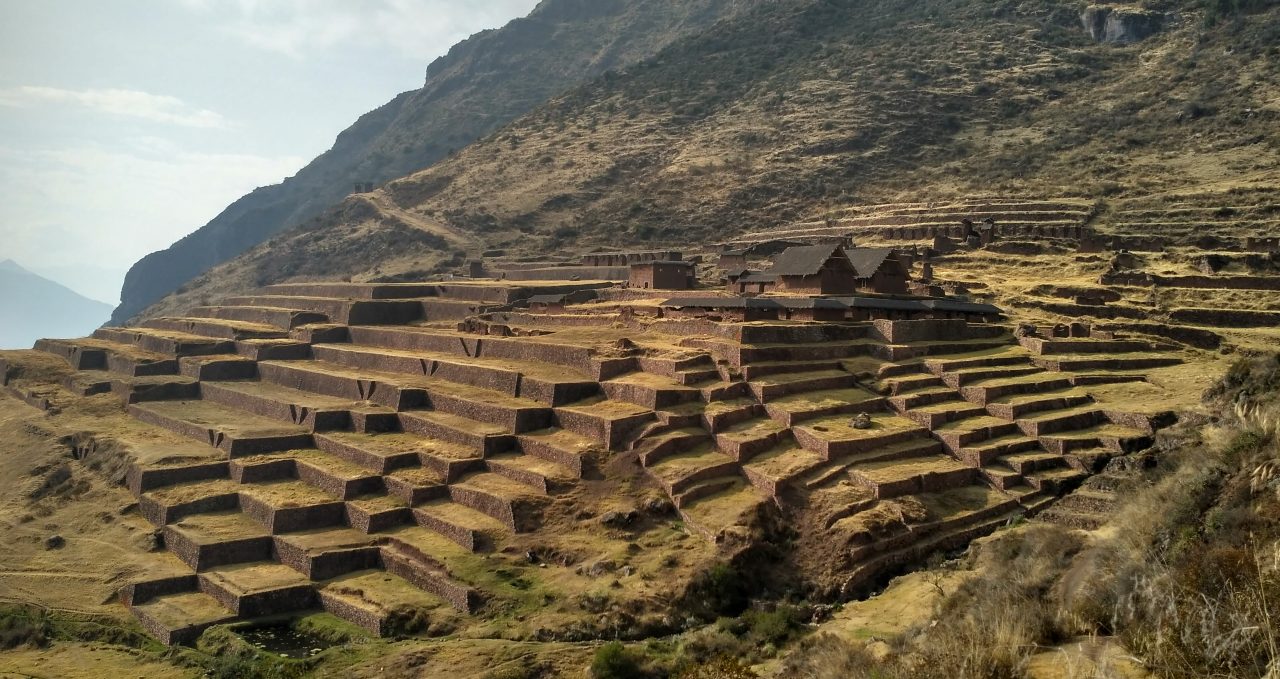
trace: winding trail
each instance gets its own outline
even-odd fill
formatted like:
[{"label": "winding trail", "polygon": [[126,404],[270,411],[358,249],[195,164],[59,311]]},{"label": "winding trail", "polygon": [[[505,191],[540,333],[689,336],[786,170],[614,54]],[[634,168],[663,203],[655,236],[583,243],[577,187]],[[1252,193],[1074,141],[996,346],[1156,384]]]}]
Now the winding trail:
[{"label": "winding trail", "polygon": [[366,201],[381,213],[387,215],[392,216],[417,229],[442,237],[456,244],[469,247],[477,244],[476,239],[468,234],[438,221],[427,219],[420,215],[397,206],[382,190],[366,194],[360,194],[360,198]]}]

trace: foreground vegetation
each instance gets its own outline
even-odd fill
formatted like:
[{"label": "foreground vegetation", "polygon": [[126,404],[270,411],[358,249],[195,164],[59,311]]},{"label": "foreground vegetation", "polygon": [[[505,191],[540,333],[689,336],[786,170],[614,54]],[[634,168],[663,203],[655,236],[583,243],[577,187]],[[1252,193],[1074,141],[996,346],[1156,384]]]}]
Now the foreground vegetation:
[{"label": "foreground vegetation", "polygon": [[1154,676],[1261,678],[1280,672],[1280,627],[1274,617],[1280,610],[1280,451],[1276,436],[1280,402],[1280,356],[1242,360],[1210,394],[1209,414],[1191,417],[1161,437],[1147,485],[1123,505],[1111,528],[1091,538],[1050,525],[1034,524],[1011,530],[985,543],[968,557],[977,575],[946,597],[931,622],[889,641],[887,649],[829,635],[811,637],[789,655],[780,676],[813,678],[858,677],[964,677],[998,679],[1026,677],[1030,660],[1040,650],[1084,635],[1112,636]]}]

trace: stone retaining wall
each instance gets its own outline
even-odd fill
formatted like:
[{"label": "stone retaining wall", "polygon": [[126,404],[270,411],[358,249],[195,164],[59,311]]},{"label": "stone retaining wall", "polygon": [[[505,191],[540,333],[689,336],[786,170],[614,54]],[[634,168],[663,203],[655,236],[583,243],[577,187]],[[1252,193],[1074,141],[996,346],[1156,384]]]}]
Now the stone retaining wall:
[{"label": "stone retaining wall", "polygon": [[126,487],[136,496],[153,489],[188,482],[221,478],[229,478],[229,463],[224,461],[168,467],[145,467],[136,463],[131,464],[126,474]]}]

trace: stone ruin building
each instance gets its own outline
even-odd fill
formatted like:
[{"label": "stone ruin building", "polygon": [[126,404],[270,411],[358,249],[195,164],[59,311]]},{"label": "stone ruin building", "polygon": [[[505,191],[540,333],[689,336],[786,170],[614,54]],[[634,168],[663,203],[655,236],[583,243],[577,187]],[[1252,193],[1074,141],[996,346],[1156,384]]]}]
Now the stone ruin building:
[{"label": "stone ruin building", "polygon": [[[958,547],[1019,517],[1046,511],[1114,455],[1146,446],[1162,420],[1095,402],[1089,385],[1137,379],[1133,371],[1181,361],[1150,342],[1078,328],[1014,330],[994,306],[949,298],[908,296],[908,271],[892,252],[831,245],[787,247],[768,273],[739,275],[735,287],[761,282],[750,298],[705,286],[701,297],[672,297],[656,307],[578,305],[620,289],[613,283],[567,275],[602,269],[658,267],[680,260],[670,252],[636,261],[595,254],[579,262],[514,264],[493,279],[418,284],[304,283],[277,285],[132,327],[99,329],[91,338],[41,340],[34,351],[5,354],[0,369],[9,391],[41,409],[66,396],[118,398],[154,442],[131,452],[126,483],[164,544],[152,567],[123,590],[122,598],[148,631],[165,643],[190,643],[212,624],[320,608],[378,634],[389,634],[404,601],[480,617],[514,591],[493,575],[505,563],[572,551],[600,529],[584,503],[602,502],[586,491],[620,478],[657,496],[644,506],[670,515],[713,550],[732,549],[764,511],[794,524],[797,544],[833,546],[831,596],[851,596],[874,584],[880,575],[935,551]],[[42,359],[60,364],[62,384],[41,386],[21,380],[25,363]],[[611,531],[644,521],[619,509],[600,516]],[[870,520],[909,500],[920,510],[889,522]]]}]

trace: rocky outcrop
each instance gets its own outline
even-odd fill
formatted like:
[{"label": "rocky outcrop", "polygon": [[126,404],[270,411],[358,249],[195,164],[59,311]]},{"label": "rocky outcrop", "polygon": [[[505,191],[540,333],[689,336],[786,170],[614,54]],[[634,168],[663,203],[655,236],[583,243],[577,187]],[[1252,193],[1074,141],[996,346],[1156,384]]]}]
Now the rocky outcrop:
[{"label": "rocky outcrop", "polygon": [[1096,41],[1104,43],[1127,44],[1138,42],[1160,31],[1163,23],[1163,16],[1159,13],[1131,7],[1100,5],[1094,5],[1086,8],[1081,15],[1082,24],[1087,33]]},{"label": "rocky outcrop", "polygon": [[730,3],[714,0],[543,0],[527,17],[515,20],[500,29],[481,32],[462,42],[428,67],[423,88],[404,93],[362,117],[337,137],[333,147],[283,183],[260,188],[236,201],[210,222],[165,250],[146,255],[128,271],[112,322],[119,325],[214,266],[231,259],[289,227],[302,224],[342,201],[356,182],[381,183],[425,168],[537,107],[551,97],[610,70],[622,68],[649,57],[672,42],[755,5],[759,0]]}]

